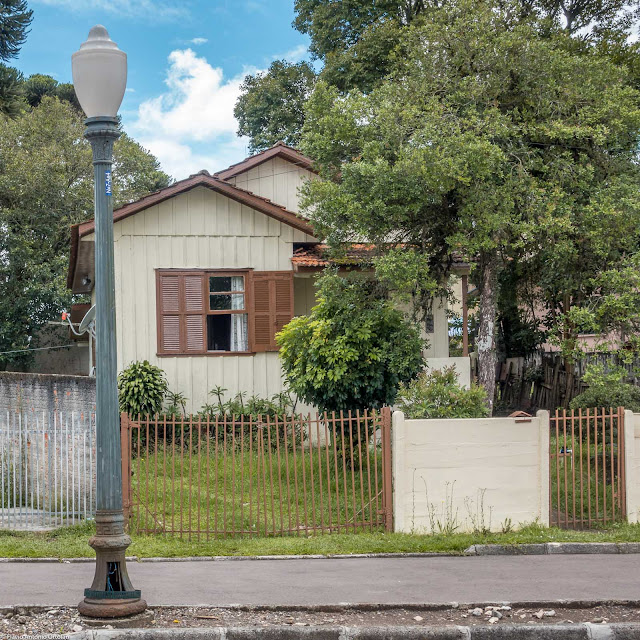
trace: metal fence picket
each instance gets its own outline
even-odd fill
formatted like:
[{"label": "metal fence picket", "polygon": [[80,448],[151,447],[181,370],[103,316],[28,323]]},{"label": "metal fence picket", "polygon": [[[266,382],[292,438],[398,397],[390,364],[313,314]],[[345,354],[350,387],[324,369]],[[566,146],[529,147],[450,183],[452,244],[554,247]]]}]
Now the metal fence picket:
[{"label": "metal fence picket", "polygon": [[20,411],[0,415],[0,530],[40,530],[75,524],[95,517],[95,473],[93,467],[95,456],[95,413],[75,413]]}]

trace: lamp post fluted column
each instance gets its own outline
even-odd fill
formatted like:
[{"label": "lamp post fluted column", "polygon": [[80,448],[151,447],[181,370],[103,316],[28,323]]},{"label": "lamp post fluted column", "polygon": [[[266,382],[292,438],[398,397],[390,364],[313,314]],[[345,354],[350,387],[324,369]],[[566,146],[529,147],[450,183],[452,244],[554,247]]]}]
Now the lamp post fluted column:
[{"label": "lamp post fluted column", "polygon": [[124,531],[122,492],[120,435],[120,418],[117,388],[117,372],[113,211],[111,188],[111,174],[114,143],[120,135],[116,113],[122,99],[126,82],[126,56],[110,39],[105,28],[97,25],[91,31],[88,39],[73,57],[74,86],[80,102],[87,115],[85,137],[91,142],[94,170],[95,233],[96,353],[96,533],[88,542],[96,553],[96,565],[93,583],[78,606],[79,612],[85,616],[101,618],[119,618],[143,612],[147,607],[139,590],[134,589],[127,572],[125,552],[132,540]]}]

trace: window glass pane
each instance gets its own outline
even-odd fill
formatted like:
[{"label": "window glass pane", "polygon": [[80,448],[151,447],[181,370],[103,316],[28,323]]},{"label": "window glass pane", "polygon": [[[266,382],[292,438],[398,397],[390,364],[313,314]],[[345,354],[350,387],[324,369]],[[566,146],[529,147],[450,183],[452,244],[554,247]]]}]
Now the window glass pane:
[{"label": "window glass pane", "polygon": [[219,292],[240,291],[244,291],[244,276],[211,276],[209,279],[209,289],[211,293]]},{"label": "window glass pane", "polygon": [[230,352],[239,351],[248,351],[248,320],[246,314],[220,314],[207,316],[207,349],[210,351],[226,351]]},{"label": "window glass pane", "polygon": [[220,315],[211,315],[207,316],[207,347],[208,351],[230,351],[231,341],[231,314],[222,314]]},{"label": "window glass pane", "polygon": [[248,318],[246,314],[233,314],[231,317],[231,351],[248,351]]},{"label": "window glass pane", "polygon": [[434,317],[432,313],[428,313],[425,319],[425,329],[426,333],[434,333]]},{"label": "window glass pane", "polygon": [[210,310],[214,311],[219,310],[237,310],[244,309],[244,294],[212,294],[210,297]]}]

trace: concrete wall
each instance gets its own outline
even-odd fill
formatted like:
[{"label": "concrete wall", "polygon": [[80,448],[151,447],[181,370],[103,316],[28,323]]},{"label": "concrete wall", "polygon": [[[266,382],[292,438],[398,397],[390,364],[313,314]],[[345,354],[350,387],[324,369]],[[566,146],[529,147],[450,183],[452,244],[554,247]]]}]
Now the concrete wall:
[{"label": "concrete wall", "polygon": [[442,299],[434,299],[432,308],[434,332],[426,332],[424,323],[421,323],[421,329],[422,337],[428,339],[428,346],[424,353],[425,358],[429,359],[432,358],[437,359],[448,358],[449,354],[449,338],[448,331],[447,300]]},{"label": "concrete wall", "polygon": [[484,527],[497,531],[508,518],[514,527],[537,520],[546,526],[549,521],[549,414],[543,411],[526,423],[509,418],[447,420],[407,420],[400,411],[393,414],[393,431],[394,525],[396,531],[430,533],[446,526],[457,526],[457,531],[468,531]]},{"label": "concrete wall", "polygon": [[458,375],[458,381],[461,386],[468,389],[471,385],[471,374],[470,357],[458,357],[428,358],[427,357],[426,362],[428,369],[435,370],[441,370],[446,367],[454,366]]},{"label": "concrete wall", "polygon": [[61,345],[69,345],[64,348],[59,348],[34,351],[33,360],[28,367],[16,367],[8,366],[7,371],[34,372],[45,374],[56,374],[76,376],[89,375],[89,355],[88,342],[76,342],[70,340],[68,326],[45,326],[38,334],[36,343],[38,347],[57,347]]},{"label": "concrete wall", "polygon": [[627,512],[628,521],[633,523],[640,522],[640,415],[627,410],[625,413],[625,469]]},{"label": "concrete wall", "polygon": [[32,410],[36,412],[48,412],[59,411],[65,413],[95,411],[95,379],[87,376],[74,376],[43,374],[0,372],[0,413]]}]

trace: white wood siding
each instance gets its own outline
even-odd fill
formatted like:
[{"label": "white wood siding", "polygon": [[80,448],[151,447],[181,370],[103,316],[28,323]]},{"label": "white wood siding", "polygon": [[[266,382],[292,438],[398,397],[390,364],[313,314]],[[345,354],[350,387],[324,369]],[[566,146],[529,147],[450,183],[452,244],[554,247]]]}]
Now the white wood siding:
[{"label": "white wood siding", "polygon": [[257,195],[267,198],[293,212],[298,213],[299,209],[298,203],[299,199],[298,190],[306,180],[316,178],[315,174],[307,170],[281,158],[276,157],[263,163],[228,180],[229,183],[250,191]]},{"label": "white wood siding", "polygon": [[292,270],[293,242],[310,242],[311,237],[248,207],[237,203],[205,187],[199,187],[116,223],[114,229],[118,363],[119,371],[135,360],[147,360],[166,371],[170,389],[184,393],[188,398],[188,411],[196,411],[211,399],[207,393],[216,385],[228,388],[227,398],[242,391],[268,397],[284,390],[278,353],[261,353],[251,356],[201,356],[157,357],[156,289],[155,269],[160,268],[252,268],[256,270]]}]

